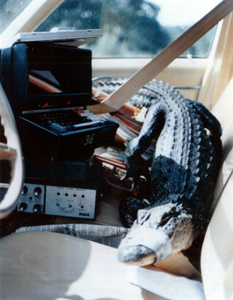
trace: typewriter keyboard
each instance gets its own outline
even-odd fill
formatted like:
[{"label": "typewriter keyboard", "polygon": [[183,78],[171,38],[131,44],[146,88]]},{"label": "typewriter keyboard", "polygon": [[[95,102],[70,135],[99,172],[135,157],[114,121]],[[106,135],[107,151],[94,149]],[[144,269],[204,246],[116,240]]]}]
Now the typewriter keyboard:
[{"label": "typewriter keyboard", "polygon": [[103,124],[104,120],[101,117],[94,114],[86,110],[66,110],[64,111],[48,112],[44,112],[37,115],[36,122],[37,123],[39,124],[55,130],[62,133],[69,131],[74,131],[76,130]]}]

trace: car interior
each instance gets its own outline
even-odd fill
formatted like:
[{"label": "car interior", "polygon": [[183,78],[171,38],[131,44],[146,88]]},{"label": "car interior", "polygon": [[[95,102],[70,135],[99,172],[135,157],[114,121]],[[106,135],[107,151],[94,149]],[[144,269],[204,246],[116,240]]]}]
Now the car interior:
[{"label": "car interior", "polygon": [[[165,4],[158,0],[123,1],[79,0],[23,0],[17,7],[14,0],[6,0],[1,3],[0,40],[0,246],[0,299],[127,299],[165,299],[174,300],[189,299],[224,300],[233,299],[232,277],[233,269],[232,251],[233,247],[232,195],[233,125],[233,72],[232,34],[233,30],[233,0],[213,1],[200,12],[201,1],[197,3],[178,1]],[[153,78],[178,89],[185,98],[195,100],[205,105],[220,122],[222,130],[223,155],[211,207],[211,218],[207,230],[195,240],[190,248],[173,254],[162,261],[145,267],[119,262],[117,252],[118,245],[130,230],[123,225],[119,210],[119,205],[123,198],[141,196],[147,198],[150,193],[148,172],[151,156],[150,150],[143,156],[145,172],[136,184],[132,178],[123,179],[127,169],[124,159],[124,151],[128,141],[139,134],[143,121],[131,121],[136,116],[145,112],[127,102],[131,98]],[[107,92],[101,90],[101,85],[110,85],[115,81],[122,83]],[[69,124],[53,121],[62,116],[69,117]],[[82,121],[73,121],[73,111]]]}]

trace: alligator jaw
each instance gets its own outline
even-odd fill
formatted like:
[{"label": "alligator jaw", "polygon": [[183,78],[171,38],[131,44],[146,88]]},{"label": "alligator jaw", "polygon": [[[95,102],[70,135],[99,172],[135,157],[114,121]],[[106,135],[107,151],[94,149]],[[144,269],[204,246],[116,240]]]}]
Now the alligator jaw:
[{"label": "alligator jaw", "polygon": [[141,266],[151,265],[151,264],[155,263],[157,259],[156,254],[154,251],[142,245],[136,245],[134,246],[128,246],[123,248],[123,247],[118,249],[118,259],[122,262],[131,264],[135,264]]},{"label": "alligator jaw", "polygon": [[126,263],[135,264],[141,266],[151,265],[164,259],[172,254],[172,249],[170,241],[167,235],[161,231],[150,228],[143,228],[139,227],[131,231],[122,241],[118,249],[118,259],[122,262]]}]

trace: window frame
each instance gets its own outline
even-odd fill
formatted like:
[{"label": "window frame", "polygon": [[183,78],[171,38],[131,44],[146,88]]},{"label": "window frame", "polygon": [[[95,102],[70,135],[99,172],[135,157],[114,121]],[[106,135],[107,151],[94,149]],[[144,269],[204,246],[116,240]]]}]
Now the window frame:
[{"label": "window frame", "polygon": [[25,8],[9,25],[0,35],[0,46],[1,48],[8,44],[8,41],[15,35],[19,33],[26,32],[31,32],[50,14],[65,0],[34,0],[25,7]]}]

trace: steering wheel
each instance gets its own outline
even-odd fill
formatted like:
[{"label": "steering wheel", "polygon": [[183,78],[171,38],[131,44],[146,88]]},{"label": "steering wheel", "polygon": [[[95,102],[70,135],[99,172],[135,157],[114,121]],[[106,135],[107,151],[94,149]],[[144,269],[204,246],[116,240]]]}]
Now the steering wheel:
[{"label": "steering wheel", "polygon": [[1,126],[3,127],[5,136],[7,141],[6,143],[0,143],[0,160],[9,160],[11,167],[10,182],[6,193],[4,197],[0,203],[0,219],[4,218],[13,211],[17,204],[17,201],[21,193],[24,175],[23,165],[22,154],[19,136],[15,124],[13,114],[9,105],[8,100],[3,90],[2,86],[0,86],[0,118]]}]

